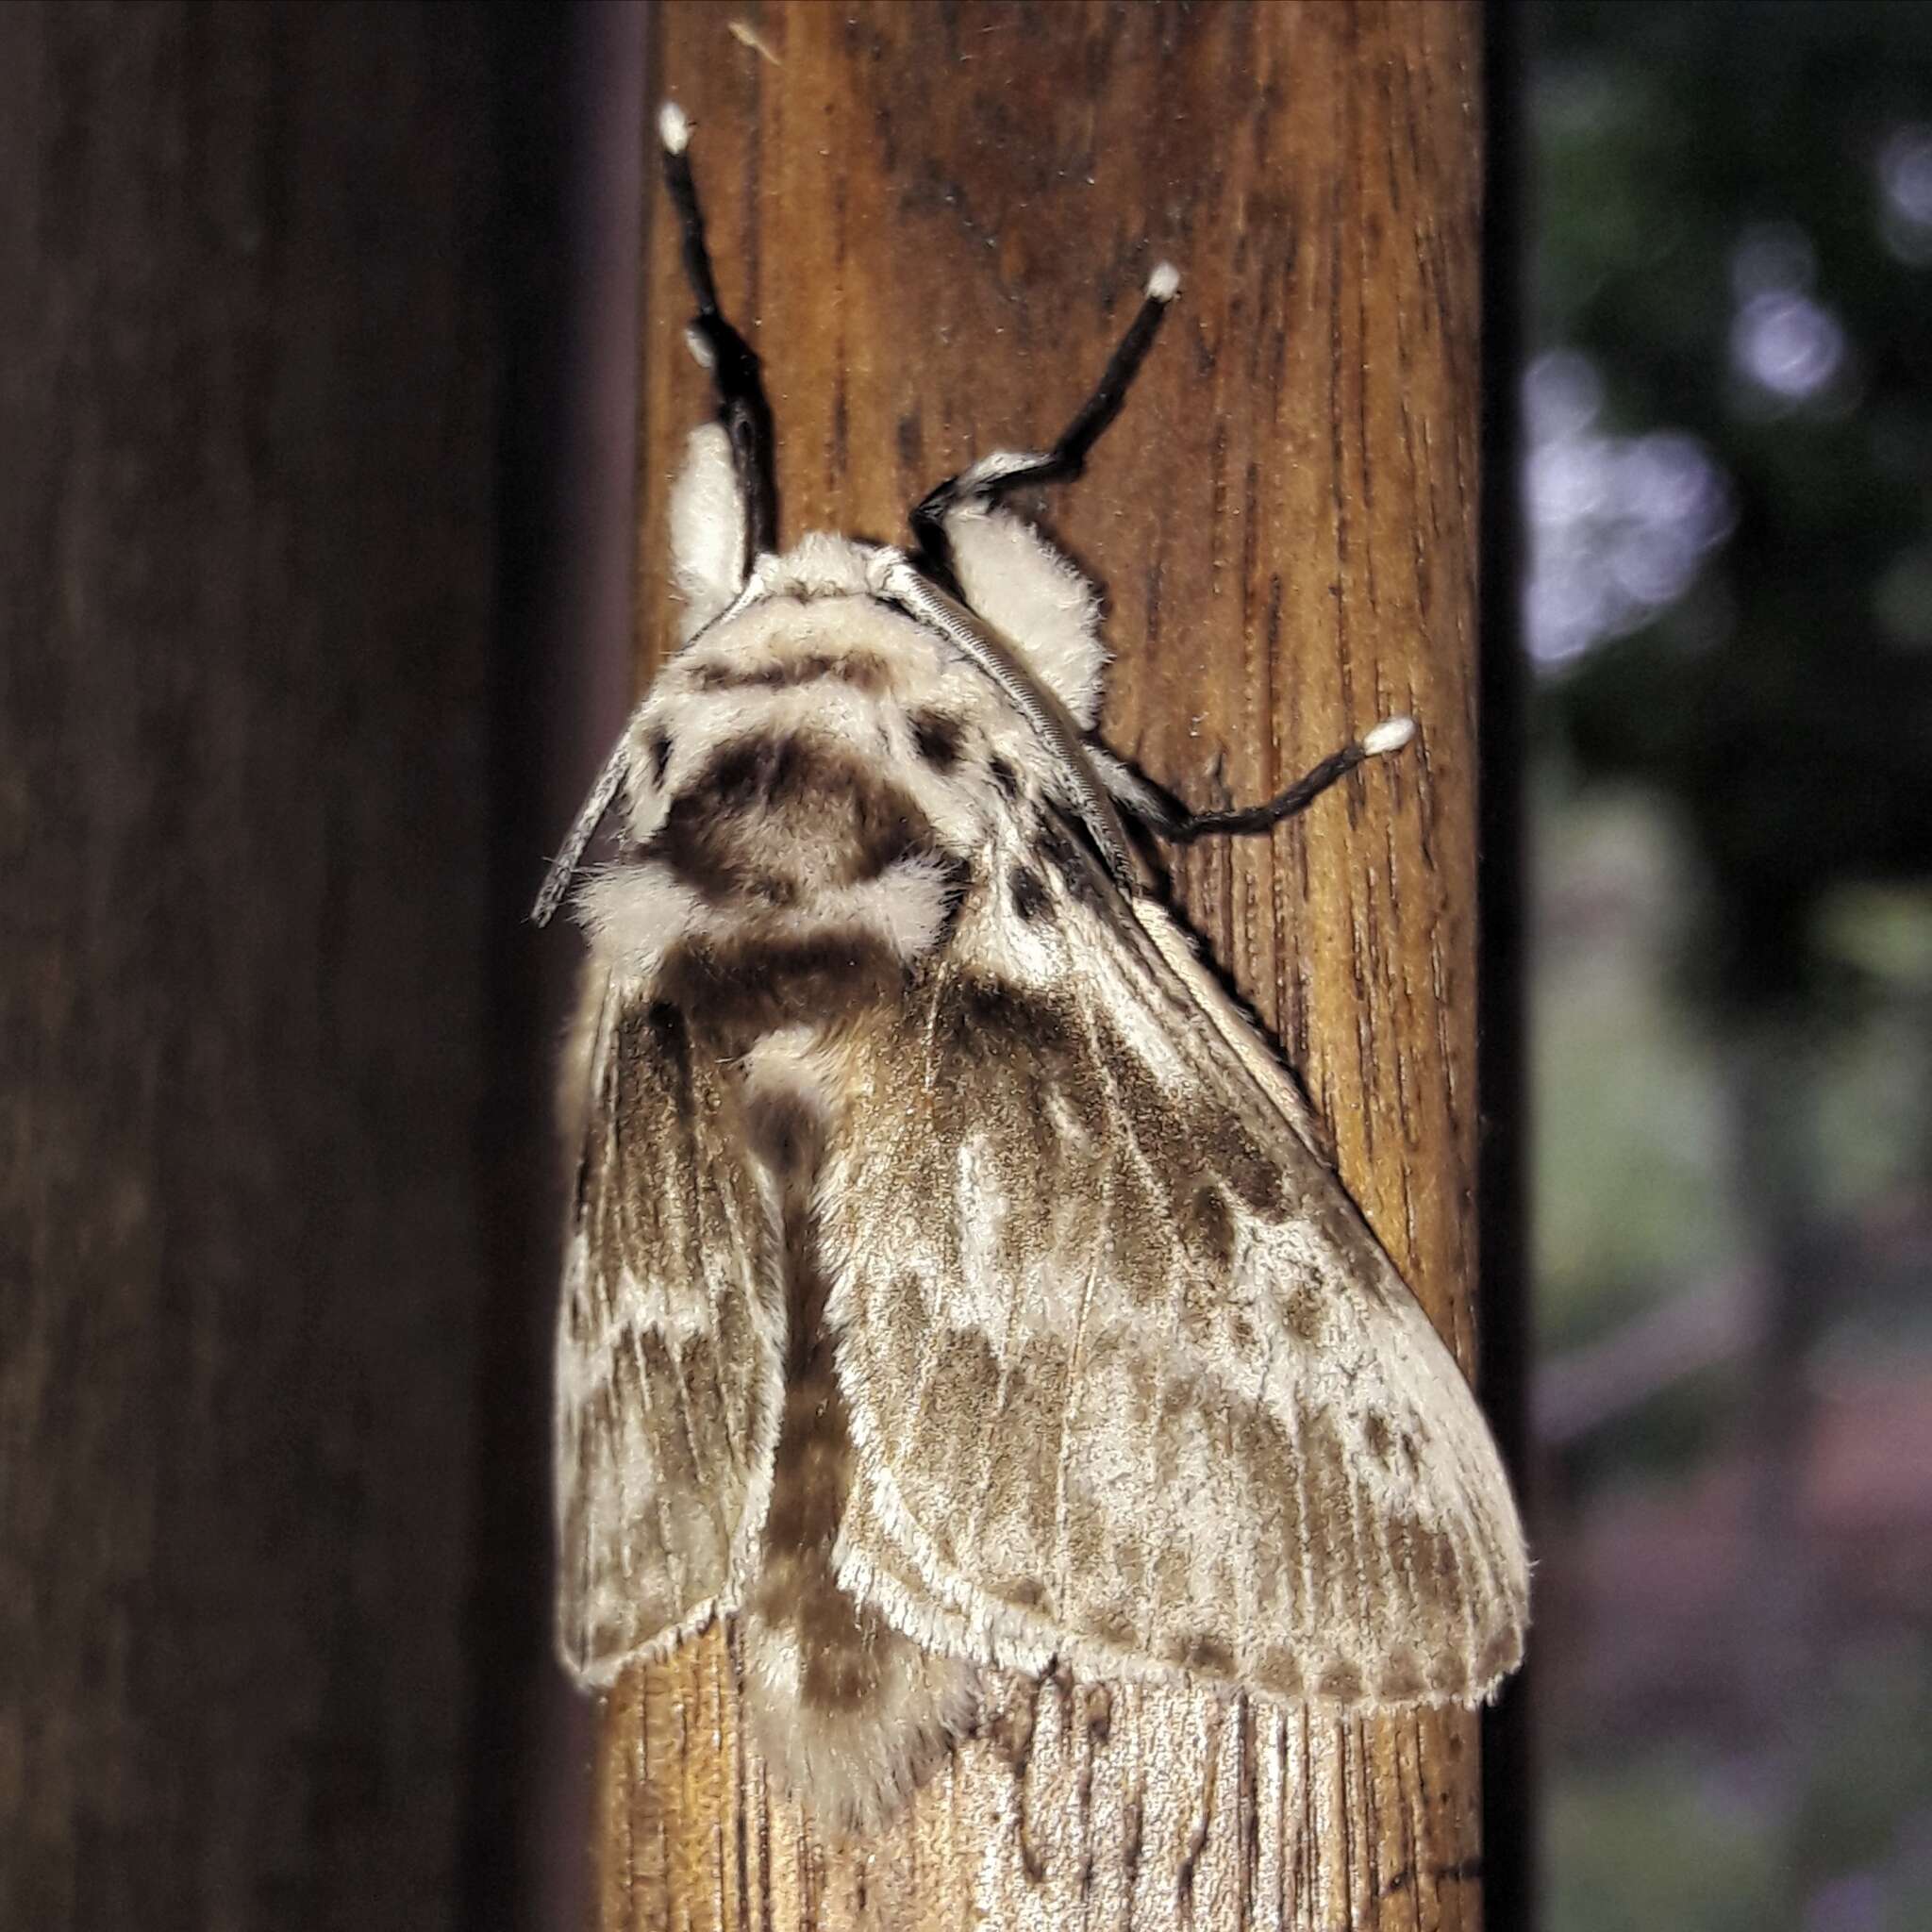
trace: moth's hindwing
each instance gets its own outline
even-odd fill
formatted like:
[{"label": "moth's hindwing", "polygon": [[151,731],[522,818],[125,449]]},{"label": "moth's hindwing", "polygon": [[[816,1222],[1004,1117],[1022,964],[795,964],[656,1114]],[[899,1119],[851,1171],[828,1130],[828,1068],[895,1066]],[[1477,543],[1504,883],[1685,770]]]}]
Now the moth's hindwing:
[{"label": "moth's hindwing", "polygon": [[[840,1574],[927,1644],[1029,1668],[1057,1657],[1100,1675],[1208,1677],[1283,1698],[1357,1707],[1480,1698],[1519,1660],[1526,1614],[1527,1568],[1515,1507],[1489,1432],[1456,1363],[1298,1123],[1304,1117],[1291,1083],[1156,905],[1141,916],[1096,864],[1059,842],[1057,865],[1017,858],[970,897],[944,960],[855,1040],[851,1106],[824,1191],[827,1244],[841,1267],[830,1312],[863,1475],[843,1529]],[[1022,854],[1055,832],[1014,823],[994,848]]]},{"label": "moth's hindwing", "polygon": [[783,1385],[771,1229],[745,1142],[740,1107],[713,1058],[693,1046],[682,1014],[615,974],[603,992],[558,1335],[556,1429],[559,1566],[558,1637],[565,1661],[587,1682],[608,1682],[624,1663],[659,1652],[733,1600],[762,1514]]}]

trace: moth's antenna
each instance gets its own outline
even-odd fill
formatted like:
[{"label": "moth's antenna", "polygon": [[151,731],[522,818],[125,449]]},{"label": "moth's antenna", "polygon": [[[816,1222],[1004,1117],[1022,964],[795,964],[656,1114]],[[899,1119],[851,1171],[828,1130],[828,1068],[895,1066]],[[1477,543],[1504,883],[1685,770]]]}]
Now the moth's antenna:
[{"label": "moth's antenna", "polygon": [[611,804],[628,770],[632,750],[630,736],[627,728],[607,759],[568,834],[563,846],[550,867],[529,917],[540,927],[547,924],[568,889],[587,847]]},{"label": "moth's antenna", "polygon": [[[1183,810],[1141,812],[1157,835],[1176,842],[1187,842],[1210,834],[1235,835],[1263,831],[1304,809],[1331,786],[1368,759],[1400,749],[1413,739],[1416,727],[1411,717],[1398,716],[1380,722],[1361,737],[1327,756],[1274,799],[1247,808],[1235,808],[1191,814]],[[1135,809],[1141,809],[1142,799],[1129,801]],[[1147,795],[1158,798],[1150,786]]]},{"label": "moth's antenna", "polygon": [[1090,395],[1050,450],[1031,453],[995,453],[937,486],[910,513],[909,523],[924,558],[949,574],[949,550],[944,528],[946,518],[963,508],[988,505],[1015,488],[1078,476],[1092,446],[1119,414],[1133,380],[1150,350],[1167,308],[1179,291],[1180,275],[1172,263],[1160,262],[1148,278],[1141,306]]},{"label": "moth's antenna", "polygon": [[720,406],[720,415],[730,440],[740,491],[747,508],[745,573],[759,555],[775,549],[776,525],[773,420],[757,355],[720,310],[702,214],[689,158],[690,123],[682,108],[668,101],[659,109],[658,127],[666,183],[679,222],[684,271],[698,308],[686,336],[696,359],[711,373]]}]

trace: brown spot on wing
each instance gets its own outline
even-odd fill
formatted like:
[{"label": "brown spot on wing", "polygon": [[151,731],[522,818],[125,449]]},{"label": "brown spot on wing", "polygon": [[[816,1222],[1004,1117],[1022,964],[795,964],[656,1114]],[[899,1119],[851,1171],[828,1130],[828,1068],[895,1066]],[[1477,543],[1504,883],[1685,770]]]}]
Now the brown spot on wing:
[{"label": "brown spot on wing", "polygon": [[1256,1672],[1257,1680],[1261,1688],[1277,1697],[1299,1701],[1304,1694],[1305,1683],[1301,1662],[1292,1650],[1281,1645],[1271,1645],[1264,1652]]},{"label": "brown spot on wing", "polygon": [[1313,1347],[1321,1345],[1326,1335],[1326,1317],[1320,1296],[1311,1284],[1303,1281],[1297,1283],[1284,1300],[1284,1314],[1291,1330],[1298,1339]]},{"label": "brown spot on wing", "polygon": [[1110,1735],[1112,1696],[1108,1687],[1103,1683],[1087,1686],[1084,1698],[1084,1716],[1089,1732],[1094,1743],[1105,1743]]},{"label": "brown spot on wing", "polygon": [[1354,1662],[1344,1659],[1334,1659],[1324,1666],[1317,1676],[1315,1690],[1319,1696],[1353,1703],[1362,1695],[1363,1684],[1360,1670]]},{"label": "brown spot on wing", "polygon": [[1424,1695],[1426,1686],[1420,1661],[1413,1651],[1403,1649],[1395,1652],[1384,1661],[1375,1689],[1378,1695],[1389,1700],[1410,1700]]},{"label": "brown spot on wing", "polygon": [[937,1018],[944,1050],[971,1065],[986,1065],[991,1069],[1024,1061],[1054,1074],[1063,1070],[1085,1046],[1074,1014],[1062,1003],[1001,980],[959,974],[947,983]]},{"label": "brown spot on wing", "polygon": [[1230,1678],[1235,1674],[1236,1661],[1233,1650],[1224,1641],[1204,1635],[1196,1635],[1187,1642],[1182,1658],[1185,1668],[1217,1677]]},{"label": "brown spot on wing", "polygon": [[1172,1194],[1175,1220],[1185,1224],[1191,1192],[1209,1178],[1221,1184],[1253,1213],[1271,1222],[1290,1209],[1296,1191],[1284,1167],[1286,1141],[1264,1145],[1246,1119],[1205,1087],[1195,1084],[1179,1092],[1163,1085],[1144,1060],[1108,1024],[1097,1023],[1099,1050],[1121,1094],[1121,1114]]},{"label": "brown spot on wing", "polygon": [[1219,1186],[1211,1180],[1202,1182],[1195,1190],[1182,1231],[1189,1245],[1216,1276],[1224,1280],[1233,1266],[1236,1237],[1236,1224],[1225,1196]]}]

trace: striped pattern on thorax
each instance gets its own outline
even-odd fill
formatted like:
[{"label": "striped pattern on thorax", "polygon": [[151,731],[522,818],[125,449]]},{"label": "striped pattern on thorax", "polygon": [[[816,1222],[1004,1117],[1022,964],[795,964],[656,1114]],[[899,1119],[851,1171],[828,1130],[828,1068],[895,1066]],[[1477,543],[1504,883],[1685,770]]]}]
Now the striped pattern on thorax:
[{"label": "striped pattern on thorax", "polygon": [[942,641],[868,596],[772,597],[667,664],[635,722],[624,814],[629,841],[624,862],[591,879],[579,900],[611,961],[681,1008],[725,1055],[738,1055],[764,1032],[809,1022],[829,1023],[904,987],[906,974],[946,943],[994,848],[1018,820],[1020,793],[1040,763],[1025,726],[975,668],[958,661]]}]

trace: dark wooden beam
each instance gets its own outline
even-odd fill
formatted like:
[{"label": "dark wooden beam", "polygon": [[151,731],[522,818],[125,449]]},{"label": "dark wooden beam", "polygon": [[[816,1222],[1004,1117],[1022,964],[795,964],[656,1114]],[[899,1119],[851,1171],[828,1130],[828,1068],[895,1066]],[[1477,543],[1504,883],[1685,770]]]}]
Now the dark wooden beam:
[{"label": "dark wooden beam", "polygon": [[[539,1083],[535,984],[512,958],[547,837],[517,585],[530,562],[504,557],[506,394],[519,381],[507,292],[557,245],[512,176],[568,126],[538,128],[562,58],[526,7],[157,3],[0,7],[0,1923],[9,1926],[376,1932],[511,1924],[524,1892],[548,1625],[544,1366],[555,1164]],[[504,711],[514,704],[523,790],[503,783]]]}]

